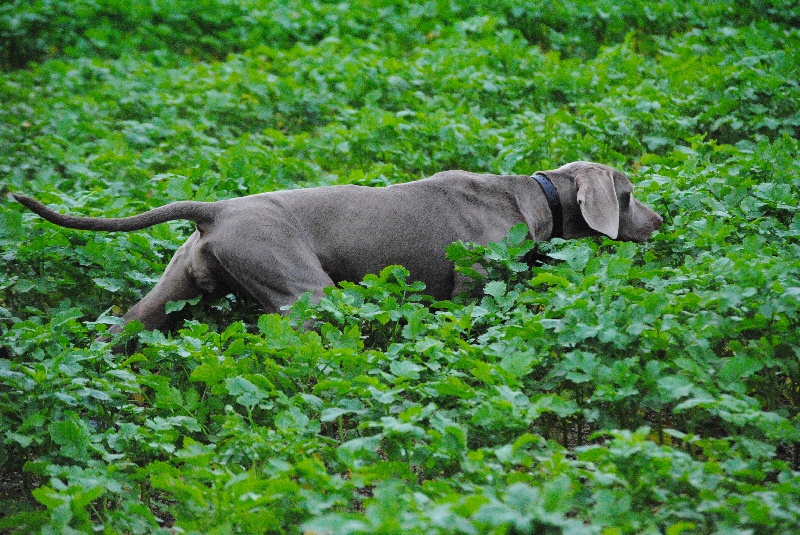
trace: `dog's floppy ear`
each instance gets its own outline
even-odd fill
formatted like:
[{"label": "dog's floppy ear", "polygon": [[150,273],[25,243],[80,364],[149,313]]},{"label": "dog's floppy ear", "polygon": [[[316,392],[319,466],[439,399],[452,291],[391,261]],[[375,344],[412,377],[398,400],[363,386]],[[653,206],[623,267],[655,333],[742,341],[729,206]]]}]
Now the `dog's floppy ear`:
[{"label": "dog's floppy ear", "polygon": [[619,217],[620,209],[615,189],[612,171],[594,167],[588,167],[576,175],[577,199],[582,215],[589,227],[613,239],[617,239],[619,228]]}]

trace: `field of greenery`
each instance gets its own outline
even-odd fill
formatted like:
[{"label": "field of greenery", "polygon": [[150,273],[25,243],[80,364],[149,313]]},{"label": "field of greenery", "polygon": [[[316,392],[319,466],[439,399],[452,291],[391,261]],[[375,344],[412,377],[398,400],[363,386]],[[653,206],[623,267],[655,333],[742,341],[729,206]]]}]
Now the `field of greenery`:
[{"label": "field of greenery", "polygon": [[[797,534],[800,527],[800,6],[793,0],[689,0],[646,1],[443,0],[392,2],[388,0],[10,0],[0,10],[0,533],[172,533],[669,534]],[[599,238],[531,244],[517,227],[498,245],[452,245],[450,256],[465,272],[478,262],[488,270],[481,298],[433,303],[400,266],[333,289],[316,306],[303,299],[286,316],[264,315],[244,296],[170,305],[187,315],[176,332],[147,332],[131,324],[111,344],[94,340],[152,286],[193,225],[179,221],[132,233],[91,233],[57,228],[12,202],[9,192],[27,192],[62,212],[99,216],[127,216],[179,199],[214,200],[279,189],[350,183],[378,186],[423,178],[444,169],[527,174],[581,159],[605,163],[625,171],[637,185],[638,196],[666,218],[649,243],[632,245]],[[520,259],[531,250],[543,261],[528,265]],[[311,318],[314,330],[297,327]]]}]

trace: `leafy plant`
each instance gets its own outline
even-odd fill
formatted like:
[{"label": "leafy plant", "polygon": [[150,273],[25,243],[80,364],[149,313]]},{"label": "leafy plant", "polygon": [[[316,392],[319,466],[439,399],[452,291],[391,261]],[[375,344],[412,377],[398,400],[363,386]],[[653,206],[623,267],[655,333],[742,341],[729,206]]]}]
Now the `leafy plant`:
[{"label": "leafy plant", "polygon": [[181,221],[130,234],[83,233],[54,227],[9,201],[0,210],[0,495],[2,532],[241,533],[797,533],[800,493],[800,212],[800,94],[797,83],[800,11],[792,1],[607,2],[321,2],[41,0],[0,5],[0,192],[30,192],[58,210],[97,216],[131,215],[177,199],[213,200],[284,188],[351,183],[378,186],[418,179],[447,168],[525,175],[578,159],[602,161],[629,173],[638,196],[666,218],[650,243],[628,244],[599,238],[533,244],[521,225],[496,244],[454,244],[447,250],[467,293],[451,301],[434,302],[401,265],[328,290],[319,304],[305,297],[282,315],[262,315],[246,296],[170,304],[187,316],[174,333],[147,332],[131,323],[109,343],[94,340],[151,286],[191,228]]}]

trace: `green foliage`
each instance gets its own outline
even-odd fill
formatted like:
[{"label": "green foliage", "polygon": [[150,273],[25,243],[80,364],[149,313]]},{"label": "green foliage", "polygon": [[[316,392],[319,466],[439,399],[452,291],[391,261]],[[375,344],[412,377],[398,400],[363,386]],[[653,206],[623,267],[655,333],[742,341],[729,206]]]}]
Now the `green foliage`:
[{"label": "green foliage", "polygon": [[[527,174],[578,159],[601,161],[629,172],[641,198],[666,218],[649,243],[632,244],[600,239],[531,243],[523,226],[495,245],[453,244],[447,251],[470,291],[451,302],[433,302],[401,265],[328,290],[319,305],[302,298],[285,316],[263,315],[242,296],[170,304],[188,317],[176,333],[145,332],[132,323],[109,344],[94,340],[149,288],[191,228],[181,221],[126,235],[77,232],[53,227],[9,201],[0,208],[0,495],[2,532],[215,533],[797,533],[800,529],[800,176],[800,34],[797,2],[768,0],[661,2],[430,1],[421,3],[216,0],[197,2],[37,0],[0,5],[0,191],[30,192],[61,211],[108,216],[130,215],[177,199],[211,200],[292,187],[352,183],[378,186],[421,178],[444,169]],[[112,353],[111,344],[126,341],[129,352]]]}]

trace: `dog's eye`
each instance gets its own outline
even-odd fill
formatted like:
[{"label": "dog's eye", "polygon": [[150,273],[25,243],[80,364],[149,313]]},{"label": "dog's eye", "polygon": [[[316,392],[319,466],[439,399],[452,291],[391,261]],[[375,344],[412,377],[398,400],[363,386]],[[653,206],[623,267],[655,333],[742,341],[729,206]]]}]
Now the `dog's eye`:
[{"label": "dog's eye", "polygon": [[620,205],[623,206],[627,206],[630,204],[632,196],[631,193],[623,193],[620,198]]}]

